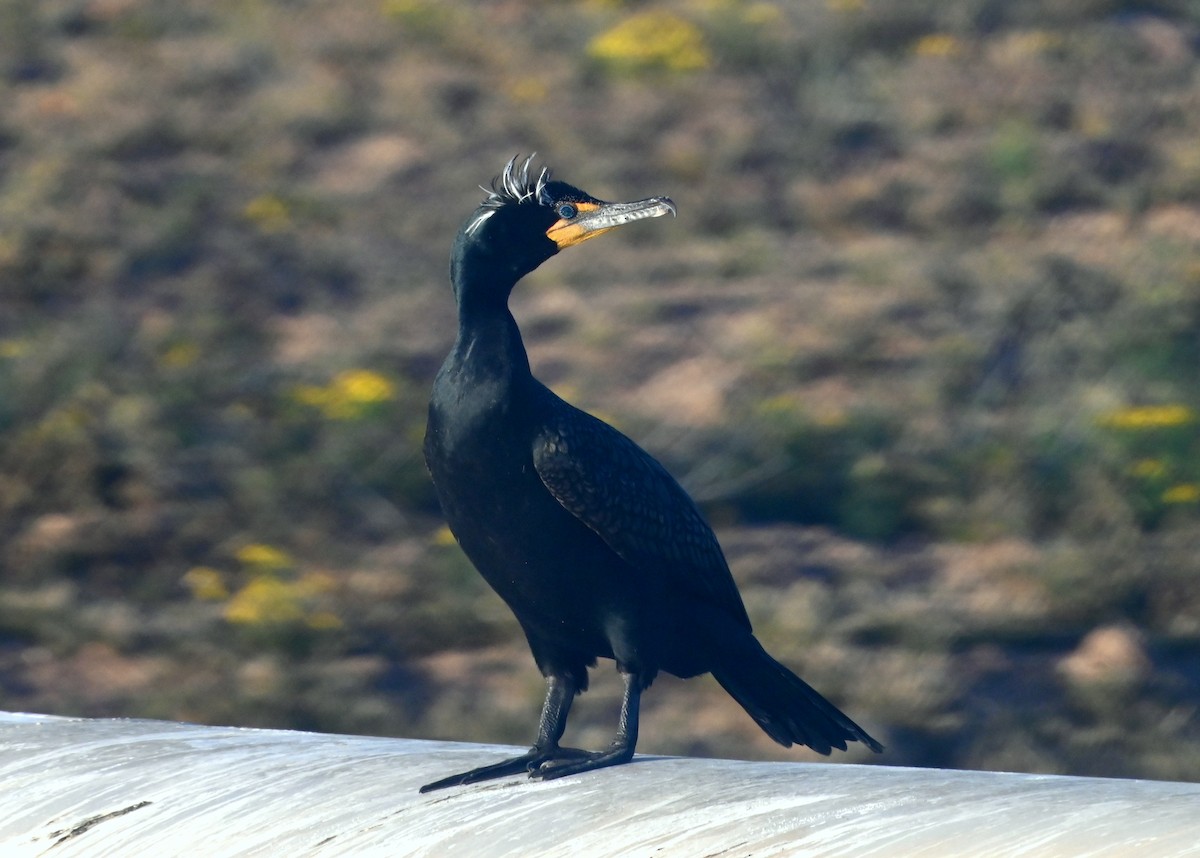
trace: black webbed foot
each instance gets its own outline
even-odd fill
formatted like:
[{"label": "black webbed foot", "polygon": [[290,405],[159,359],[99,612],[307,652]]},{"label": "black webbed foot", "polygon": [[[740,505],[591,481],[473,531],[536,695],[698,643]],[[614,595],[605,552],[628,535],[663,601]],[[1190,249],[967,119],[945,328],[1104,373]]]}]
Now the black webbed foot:
[{"label": "black webbed foot", "polygon": [[608,750],[597,752],[580,752],[580,756],[573,758],[565,758],[547,761],[530,772],[530,779],[549,780],[627,763],[633,758],[634,750],[631,746],[615,745]]},{"label": "black webbed foot", "polygon": [[548,677],[548,691],[539,725],[538,738],[530,751],[516,757],[447,777],[421,787],[420,792],[425,793],[449,787],[471,784],[528,772],[531,779],[549,780],[627,763],[632,759],[637,742],[639,703],[642,685],[632,672],[622,672],[625,688],[617,734],[609,749],[597,752],[558,746],[577,685],[554,675]]},{"label": "black webbed foot", "polygon": [[421,794],[453,786],[466,785],[528,772],[531,777],[545,778],[541,772],[548,767],[566,766],[586,761],[596,754],[581,749],[558,747],[540,749],[535,746],[522,755],[490,765],[481,767],[447,777],[425,785],[420,788]]}]

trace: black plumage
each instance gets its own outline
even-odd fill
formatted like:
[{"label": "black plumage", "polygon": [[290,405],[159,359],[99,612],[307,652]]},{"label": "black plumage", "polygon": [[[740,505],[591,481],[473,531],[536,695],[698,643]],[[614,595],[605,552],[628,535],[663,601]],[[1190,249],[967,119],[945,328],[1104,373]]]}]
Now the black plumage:
[{"label": "black plumage", "polygon": [[[526,772],[543,780],[629,761],[636,747],[639,697],[661,669],[684,678],[710,671],[771,737],[785,746],[800,742],[824,754],[857,739],[878,752],[882,747],[854,722],[761,649],[716,537],[689,496],[659,463],[614,428],[565,402],[533,377],[517,325],[506,304],[519,279],[561,250],[631,221],[675,213],[675,205],[663,196],[630,203],[605,203],[542,172],[535,176],[513,159],[493,183],[489,196],[465,223],[452,248],[451,275],[460,320],[457,339],[434,384],[425,443],[426,460],[450,528],[475,567],[515,613],[549,689],[533,748],[516,758],[446,778],[423,787],[423,791]],[[595,753],[559,746],[573,697],[588,687],[588,669],[600,658],[614,658],[626,686],[617,734],[610,748]]]}]

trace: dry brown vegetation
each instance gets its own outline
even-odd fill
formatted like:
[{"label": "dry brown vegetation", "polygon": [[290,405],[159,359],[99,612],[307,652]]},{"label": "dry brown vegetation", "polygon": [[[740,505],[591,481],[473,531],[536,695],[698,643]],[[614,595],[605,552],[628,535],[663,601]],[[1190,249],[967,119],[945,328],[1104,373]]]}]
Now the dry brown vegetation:
[{"label": "dry brown vegetation", "polygon": [[[1200,17],[1186,2],[875,0],[447,3],[425,0],[9,0],[0,7],[0,708],[525,743],[543,690],[514,622],[442,530],[419,453],[428,385],[455,331],[444,261],[452,235],[507,157],[536,149],[561,177],[608,199],[670,193],[681,214],[553,259],[513,299],[538,375],[569,398],[615,422],[665,461],[701,501],[717,527],[763,642],[889,745],[883,763],[1193,779],[1200,774]],[[786,758],[712,682],[661,679],[646,701],[641,751]],[[575,740],[600,746],[611,733],[617,690],[604,665],[572,721]]]}]

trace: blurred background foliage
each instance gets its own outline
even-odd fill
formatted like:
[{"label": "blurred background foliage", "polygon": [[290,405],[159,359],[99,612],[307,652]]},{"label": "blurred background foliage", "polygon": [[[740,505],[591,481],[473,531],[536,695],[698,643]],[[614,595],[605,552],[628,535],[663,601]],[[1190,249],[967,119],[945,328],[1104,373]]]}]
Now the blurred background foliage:
[{"label": "blurred background foliage", "polygon": [[[419,453],[428,387],[456,329],[445,273],[450,238],[511,154],[538,150],[563,178],[608,199],[670,193],[682,215],[553,260],[513,296],[537,373],[564,395],[618,424],[671,466],[715,521],[763,641],[887,742],[886,763],[1200,779],[1200,11],[1190,2],[931,0],[436,2],[429,0],[5,0],[0,6],[0,707],[88,715],[117,715],[526,743],[543,689],[513,620],[472,571],[441,523]],[[662,679],[644,714],[643,751],[785,758],[711,682]],[[576,742],[606,743],[620,690],[604,669],[573,723]]]}]

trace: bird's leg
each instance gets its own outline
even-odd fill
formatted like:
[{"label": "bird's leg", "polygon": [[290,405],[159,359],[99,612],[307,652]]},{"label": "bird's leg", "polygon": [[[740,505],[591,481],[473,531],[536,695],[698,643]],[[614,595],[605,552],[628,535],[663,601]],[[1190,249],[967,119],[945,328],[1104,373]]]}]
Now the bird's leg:
[{"label": "bird's leg", "polygon": [[[524,754],[498,763],[474,769],[444,778],[421,787],[419,792],[424,793],[453,786],[465,785],[537,770],[541,766],[556,760],[570,761],[591,756],[588,752],[577,749],[560,747],[558,743],[565,729],[568,715],[577,690],[575,682],[567,677],[551,675],[547,677],[547,694],[539,721],[537,738],[532,748]],[[634,735],[636,739],[636,707]]]},{"label": "bird's leg", "polygon": [[623,672],[624,690],[617,733],[608,750],[597,752],[589,752],[566,749],[575,752],[573,759],[563,756],[551,758],[532,770],[530,776],[537,779],[548,780],[626,763],[632,759],[638,739],[639,710],[642,685],[636,674]]}]

